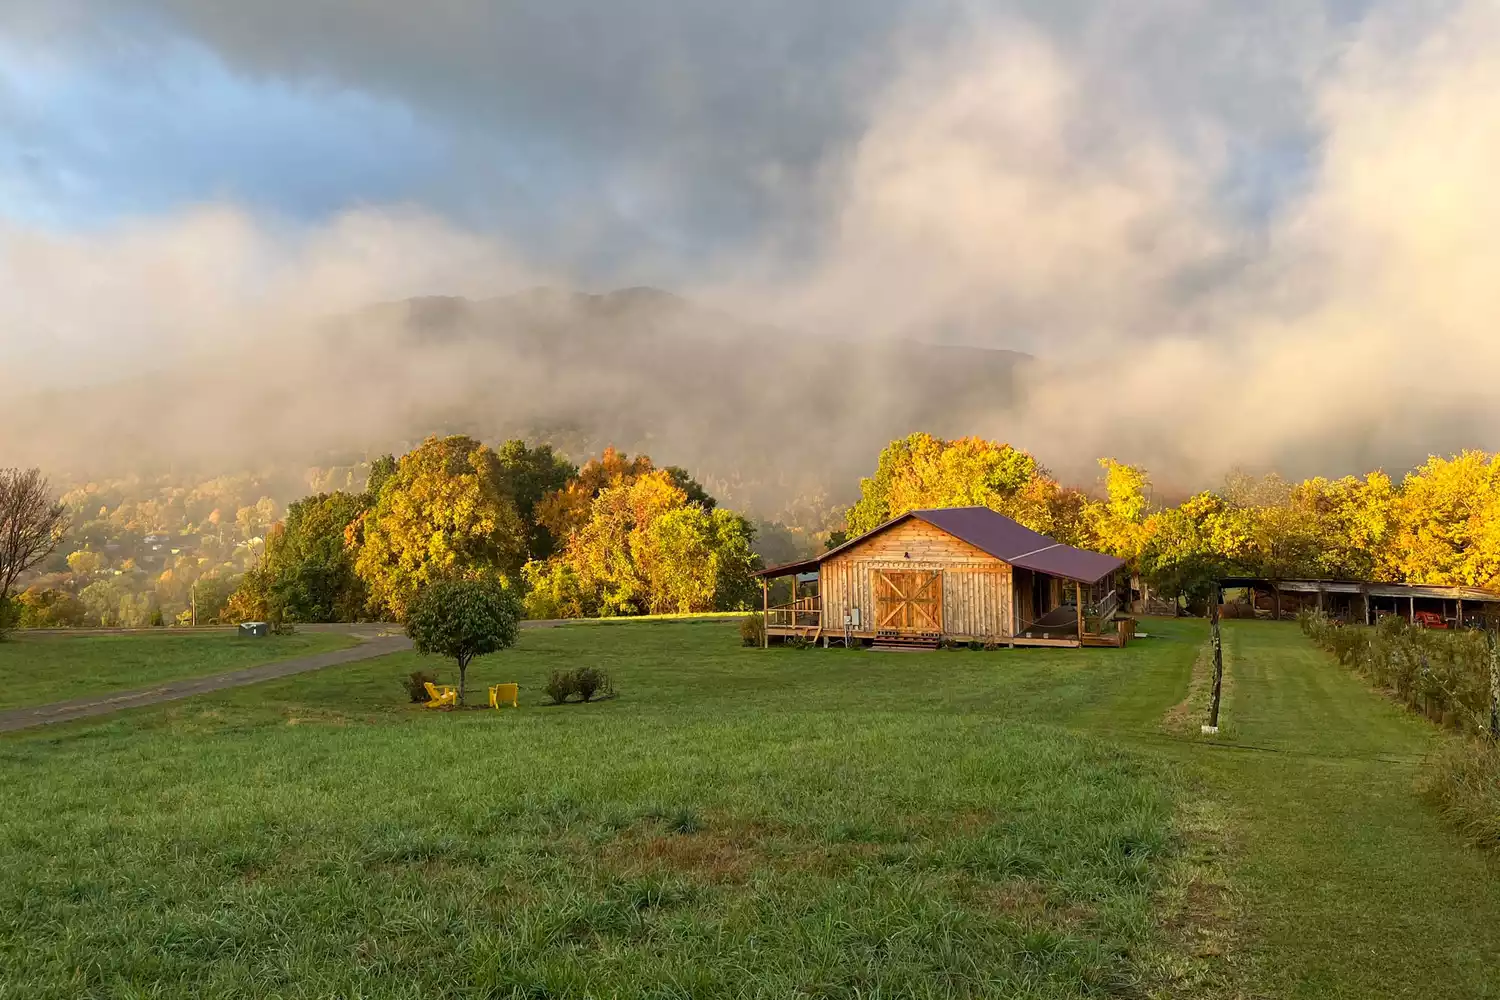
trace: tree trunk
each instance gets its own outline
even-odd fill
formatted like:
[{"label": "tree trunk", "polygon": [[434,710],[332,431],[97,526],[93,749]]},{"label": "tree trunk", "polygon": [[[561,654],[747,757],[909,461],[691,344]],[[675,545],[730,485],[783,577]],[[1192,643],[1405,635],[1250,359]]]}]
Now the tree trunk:
[{"label": "tree trunk", "polygon": [[458,687],[458,703],[461,708],[465,705],[465,691],[466,671],[470,661],[471,657],[467,656],[458,657],[458,662],[460,673],[460,679]]}]

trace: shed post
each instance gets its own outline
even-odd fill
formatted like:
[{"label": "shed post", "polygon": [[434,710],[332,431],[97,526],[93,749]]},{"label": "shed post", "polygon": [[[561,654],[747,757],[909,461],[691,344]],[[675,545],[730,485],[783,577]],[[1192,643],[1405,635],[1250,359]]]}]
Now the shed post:
[{"label": "shed post", "polygon": [[1415,600],[1414,595],[1409,597],[1409,623],[1414,625],[1415,619]]},{"label": "shed post", "polygon": [[1081,645],[1084,635],[1084,610],[1082,596],[1081,584],[1075,581],[1075,585],[1078,637]]},{"label": "shed post", "polygon": [[762,576],[763,602],[762,633],[762,644],[763,648],[768,648],[769,608],[769,585],[768,578]]}]

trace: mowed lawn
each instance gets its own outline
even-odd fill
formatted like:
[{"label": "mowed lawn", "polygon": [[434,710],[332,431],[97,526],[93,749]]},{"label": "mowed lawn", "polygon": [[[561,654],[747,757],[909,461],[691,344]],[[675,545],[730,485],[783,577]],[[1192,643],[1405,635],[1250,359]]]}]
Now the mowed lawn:
[{"label": "mowed lawn", "polygon": [[1201,767],[1216,797],[1230,805],[1228,836],[1236,857],[1232,869],[1249,923],[1245,935],[1254,976],[1268,996],[1292,998],[1500,998],[1500,860],[1463,846],[1416,793],[1421,761],[1444,737],[1431,725],[1367,690],[1364,683],[1310,643],[1295,626],[1266,622],[1228,622],[1225,631],[1226,654],[1233,682],[1226,698],[1224,741],[1246,749],[1216,751]]},{"label": "mowed lawn", "polygon": [[320,632],[300,632],[293,635],[243,639],[231,632],[163,632],[92,635],[83,632],[54,634],[22,633],[0,642],[0,711],[143,687],[176,679],[213,674],[345,647],[355,643],[349,636]]},{"label": "mowed lawn", "polygon": [[[1202,622],[1149,621],[1148,638],[1124,650],[885,653],[740,649],[731,623],[677,623],[526,630],[519,647],[470,668],[471,701],[484,703],[483,684],[520,681],[521,710],[436,713],[405,705],[400,676],[433,663],[407,653],[93,721],[0,737],[0,996],[567,997],[1494,997],[1500,980],[1500,880],[1494,862],[1459,845],[1412,790],[1419,759],[1437,737],[1329,662],[1290,625],[1230,623],[1223,745],[1162,725],[1184,696],[1206,631]],[[611,672],[620,697],[591,705],[544,706],[540,686],[550,670],[590,664]]]},{"label": "mowed lawn", "polygon": [[[406,706],[398,680],[419,658],[402,655],[0,741],[0,980],[25,997],[115,996],[1021,996],[1138,995],[1170,979],[1175,960],[1153,910],[1175,863],[1175,766],[1058,724],[1132,692],[1144,671],[1161,674],[1163,693],[1184,683],[1197,641],[1187,637],[1125,651],[905,654],[741,649],[732,623],[528,629],[518,648],[471,667],[471,689],[482,704],[484,683],[516,679],[524,686],[520,711],[435,713]],[[588,663],[610,670],[620,697],[600,704],[543,707],[539,684],[552,669]]]}]

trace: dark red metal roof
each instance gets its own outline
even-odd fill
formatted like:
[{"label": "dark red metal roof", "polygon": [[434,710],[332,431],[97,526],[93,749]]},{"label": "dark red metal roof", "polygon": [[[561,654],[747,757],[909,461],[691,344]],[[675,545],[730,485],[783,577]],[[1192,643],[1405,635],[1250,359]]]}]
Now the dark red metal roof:
[{"label": "dark red metal roof", "polygon": [[985,507],[970,507],[914,510],[910,515],[931,524],[996,557],[1009,562],[1022,555],[1056,545],[1055,541]]},{"label": "dark red metal roof", "polygon": [[971,506],[965,507],[915,510],[899,516],[812,559],[759,571],[756,576],[773,577],[809,571],[832,555],[858,544],[868,537],[910,518],[923,520],[993,556],[1015,566],[1087,584],[1095,583],[1123,566],[1125,561],[1113,556],[1081,549],[1058,542],[988,508]]},{"label": "dark red metal roof", "polygon": [[978,506],[912,511],[912,515],[937,527],[1014,566],[1088,584],[1096,582],[1125,565],[1122,559],[1060,543],[988,508]]}]

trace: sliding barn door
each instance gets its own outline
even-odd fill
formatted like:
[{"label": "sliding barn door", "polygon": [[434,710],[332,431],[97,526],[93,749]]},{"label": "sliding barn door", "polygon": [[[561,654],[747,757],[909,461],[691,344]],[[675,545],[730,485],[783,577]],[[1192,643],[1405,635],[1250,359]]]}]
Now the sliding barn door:
[{"label": "sliding barn door", "polygon": [[942,633],[942,575],[940,571],[898,571],[874,570],[876,629],[928,633]]}]

